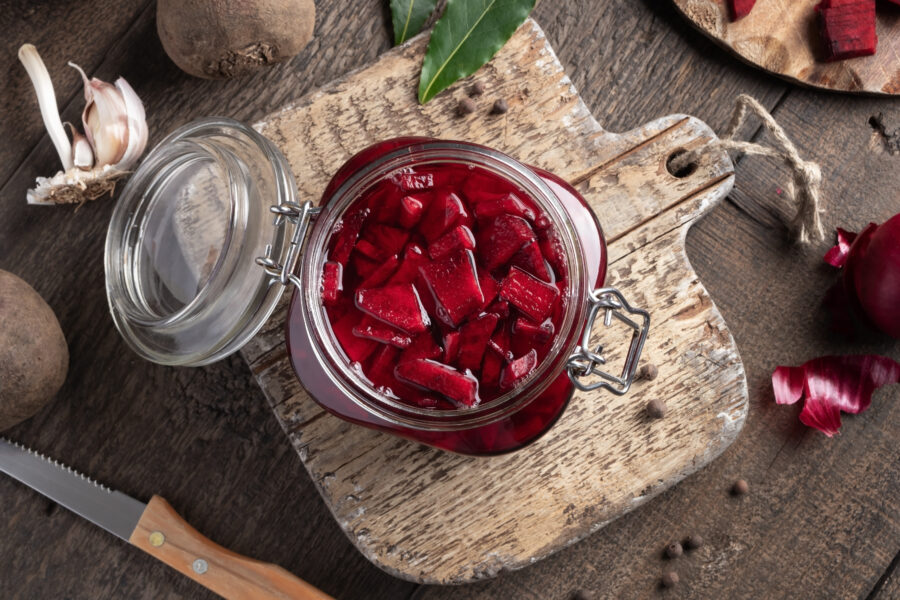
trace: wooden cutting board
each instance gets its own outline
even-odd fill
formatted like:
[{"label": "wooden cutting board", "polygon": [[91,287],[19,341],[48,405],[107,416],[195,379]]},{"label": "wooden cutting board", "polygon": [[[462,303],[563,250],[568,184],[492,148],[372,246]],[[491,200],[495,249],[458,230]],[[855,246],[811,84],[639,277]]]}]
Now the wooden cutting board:
[{"label": "wooden cutting board", "polygon": [[[332,514],[353,543],[375,564],[398,577],[424,583],[464,583],[527,565],[578,540],[643,503],[714,459],[735,439],[745,420],[748,399],[744,369],[729,330],[689,263],[684,250],[685,233],[696,220],[729,192],[733,183],[733,165],[725,153],[710,151],[690,175],[679,179],[668,172],[665,161],[676,151],[708,144],[716,137],[706,125],[690,116],[671,115],[619,136],[602,130],[579,97],[537,24],[530,19],[487,66],[474,75],[486,84],[487,94],[477,99],[478,112],[463,118],[454,112],[471,81],[461,82],[423,107],[416,102],[416,83],[427,39],[420,37],[391,51],[370,66],[339,80],[264,119],[255,127],[279,145],[292,165],[302,198],[317,199],[333,173],[351,155],[371,143],[402,134],[466,140],[491,146],[566,178],[585,196],[598,214],[609,241],[610,283],[620,288],[635,305],[650,309],[653,321],[643,360],[658,365],[659,378],[637,383],[624,398],[607,393],[575,394],[566,413],[548,434],[522,451],[499,457],[473,458],[442,452],[343,421],[327,413],[306,395],[290,368],[284,341],[285,304],[242,352]],[[604,334],[611,362],[621,364],[627,344],[622,332]],[[645,416],[644,406],[651,398],[664,398],[670,415],[654,422]],[[487,115],[494,98],[507,98],[510,108],[504,116]]]},{"label": "wooden cutting board", "polygon": [[754,65],[793,81],[832,90],[883,94],[900,94],[900,7],[880,0],[877,4],[877,25],[878,44],[876,55],[829,63],[817,59],[821,45],[815,8],[821,0],[758,0],[749,15],[735,22],[730,22],[726,0],[672,0],[682,13],[698,28],[727,49]]}]

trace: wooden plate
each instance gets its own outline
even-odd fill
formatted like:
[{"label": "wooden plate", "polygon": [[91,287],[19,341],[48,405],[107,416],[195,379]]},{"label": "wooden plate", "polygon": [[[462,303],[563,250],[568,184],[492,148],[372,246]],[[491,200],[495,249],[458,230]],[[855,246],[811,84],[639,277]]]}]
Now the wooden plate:
[{"label": "wooden plate", "polygon": [[[382,56],[377,62],[267,117],[257,128],[280,146],[292,165],[302,198],[318,199],[333,172],[352,154],[374,142],[399,135],[419,135],[484,143],[565,178],[582,193],[600,217],[609,245],[609,283],[620,288],[635,305],[650,309],[653,320],[643,359],[660,367],[657,380],[638,382],[624,398],[605,393],[576,394],[559,422],[540,440],[520,451],[500,457],[474,458],[442,452],[343,421],[323,411],[303,390],[289,363],[284,342],[285,305],[243,352],[268,400],[342,530],[367,558],[395,576],[426,583],[464,583],[528,565],[578,540],[643,503],[711,461],[733,441],[744,423],[748,400],[744,369],[728,328],[688,262],[683,245],[689,226],[731,190],[734,168],[726,153],[711,150],[686,178],[669,174],[665,162],[676,151],[710,144],[716,137],[704,123],[682,114],[665,117],[622,135],[605,132],[586,108],[537,24],[529,20],[477,77],[487,86],[476,113],[461,119],[455,109],[470,82],[461,82],[423,107],[416,102],[416,83],[426,42],[422,36]],[[656,422],[646,417],[645,404],[652,398],[665,398],[670,415]],[[627,338],[616,344],[606,338],[612,364],[624,361]],[[503,116],[488,116],[491,103],[502,96],[511,109]]]},{"label": "wooden plate", "polygon": [[820,42],[815,7],[821,0],[758,0],[748,16],[736,22],[730,22],[725,0],[672,0],[682,13],[698,28],[727,49],[754,65],[793,81],[832,90],[894,95],[900,93],[900,8],[882,0],[877,2],[877,24],[878,44],[876,55],[829,63],[822,62],[816,58],[820,53]]}]

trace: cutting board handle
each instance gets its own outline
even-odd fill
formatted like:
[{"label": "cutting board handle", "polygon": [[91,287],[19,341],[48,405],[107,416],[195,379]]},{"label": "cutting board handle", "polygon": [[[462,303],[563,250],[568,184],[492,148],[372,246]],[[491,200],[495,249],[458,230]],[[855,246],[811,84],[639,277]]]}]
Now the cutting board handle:
[{"label": "cutting board handle", "polygon": [[134,545],[219,595],[230,600],[270,599],[287,600],[329,600],[332,598],[277,565],[254,560],[237,554],[209,540],[178,515],[168,502],[159,496],[153,496],[143,514],[129,540]]}]

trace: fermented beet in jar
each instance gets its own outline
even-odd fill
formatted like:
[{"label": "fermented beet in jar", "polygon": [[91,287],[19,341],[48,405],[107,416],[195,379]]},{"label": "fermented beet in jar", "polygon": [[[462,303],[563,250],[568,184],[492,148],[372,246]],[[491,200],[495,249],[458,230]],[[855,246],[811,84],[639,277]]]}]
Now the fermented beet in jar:
[{"label": "fermented beet in jar", "polygon": [[554,175],[522,165],[499,152],[472,144],[405,137],[376,144],[353,157],[336,174],[323,195],[320,213],[303,258],[305,289],[295,292],[286,330],[293,366],[315,400],[341,417],[448,450],[474,454],[493,454],[515,449],[539,437],[560,416],[574,389],[563,366],[584,326],[586,294],[603,283],[606,265],[605,246],[596,218],[576,191]]}]

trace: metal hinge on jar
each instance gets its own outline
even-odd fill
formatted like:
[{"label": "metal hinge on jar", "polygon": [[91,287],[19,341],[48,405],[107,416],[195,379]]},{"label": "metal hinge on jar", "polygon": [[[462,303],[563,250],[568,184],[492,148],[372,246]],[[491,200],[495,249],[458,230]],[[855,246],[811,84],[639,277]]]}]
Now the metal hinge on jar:
[{"label": "metal hinge on jar", "polygon": [[[641,353],[649,331],[650,315],[644,310],[631,307],[618,290],[614,288],[600,288],[592,292],[588,298],[590,306],[581,341],[567,361],[567,371],[570,379],[578,390],[587,391],[606,389],[618,395],[625,395],[633,382]],[[611,327],[613,317],[632,328],[632,336],[622,373],[618,376],[609,373],[598,367],[606,364],[606,359],[602,356],[603,346],[599,344],[594,351],[590,349],[590,340],[594,323],[602,311],[604,326]],[[640,324],[631,319],[628,315],[637,315],[642,319]],[[592,377],[600,378],[592,381],[585,381]]]},{"label": "metal hinge on jar", "polygon": [[256,258],[256,263],[265,269],[266,273],[272,277],[272,282],[284,285],[291,283],[297,287],[301,287],[300,280],[295,274],[296,267],[302,253],[301,249],[309,226],[312,220],[322,209],[316,206],[310,201],[306,201],[301,204],[289,202],[283,204],[271,206],[270,211],[276,215],[274,225],[279,228],[287,223],[294,225],[289,248],[283,265],[277,262],[272,256],[272,245],[266,245],[265,256]]}]

